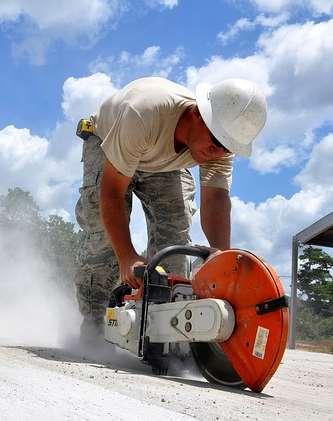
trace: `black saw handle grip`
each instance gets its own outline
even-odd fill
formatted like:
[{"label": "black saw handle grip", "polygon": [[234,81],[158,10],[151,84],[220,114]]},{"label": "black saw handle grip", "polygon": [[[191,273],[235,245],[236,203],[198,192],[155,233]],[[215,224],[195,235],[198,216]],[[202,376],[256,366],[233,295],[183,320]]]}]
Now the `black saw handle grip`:
[{"label": "black saw handle grip", "polygon": [[133,273],[135,277],[143,279],[146,269],[150,275],[156,268],[160,262],[160,261],[169,256],[179,254],[192,256],[196,257],[200,257],[205,260],[211,252],[207,248],[200,246],[190,246],[176,245],[174,246],[170,246],[163,249],[159,252],[154,255],[150,262],[146,265],[134,266]]},{"label": "black saw handle grip", "polygon": [[143,279],[144,277],[144,273],[147,267],[147,265],[142,265],[138,266],[135,266],[133,270],[133,273],[135,277]]},{"label": "black saw handle grip", "polygon": [[146,269],[149,274],[157,267],[161,260],[169,256],[178,254],[197,257],[200,257],[205,260],[211,254],[211,250],[206,247],[199,246],[179,245],[167,247],[155,254],[147,266]]},{"label": "black saw handle grip", "polygon": [[[144,359],[146,358],[145,351],[145,337],[147,318],[148,311],[149,293],[149,279],[155,269],[163,258],[170,257],[168,256],[179,254],[203,258],[205,261],[211,253],[211,250],[206,247],[199,246],[181,245],[176,245],[174,246],[166,247],[159,252],[155,254],[148,264],[144,270],[144,274],[142,306],[140,328],[138,352],[139,357]],[[137,273],[141,273],[142,267],[137,267],[138,271]],[[135,273],[135,267],[134,269],[134,275]]]}]

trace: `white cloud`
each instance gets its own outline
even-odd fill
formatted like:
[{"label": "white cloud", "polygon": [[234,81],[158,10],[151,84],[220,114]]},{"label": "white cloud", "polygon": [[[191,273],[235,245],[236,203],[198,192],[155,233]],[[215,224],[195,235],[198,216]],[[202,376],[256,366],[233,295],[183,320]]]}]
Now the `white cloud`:
[{"label": "white cloud", "polygon": [[[42,0],[3,0],[0,5],[0,22],[10,23],[6,27],[7,31],[11,28],[9,33],[14,41],[14,55],[19,56],[27,56],[34,65],[41,65],[45,63],[46,50],[54,40],[60,40],[66,43],[89,45],[93,45],[107,23],[111,28],[126,9],[128,1],[112,0],[51,0],[46,2]],[[21,29],[17,32],[17,24]]]},{"label": "white cloud", "polygon": [[69,1],[63,0],[50,0],[46,2],[42,0],[32,0],[28,1],[22,0],[2,0],[0,7],[0,19],[5,20],[17,20],[21,17],[27,17],[37,25],[41,29],[50,29],[67,28],[71,27],[73,31],[81,32],[92,28],[99,24],[103,24],[109,19],[116,14],[119,8],[119,1],[111,0],[73,0]]},{"label": "white cloud", "polygon": [[13,126],[8,126],[1,130],[0,145],[0,157],[3,162],[2,170],[7,163],[7,165],[9,170],[13,172],[20,171],[27,166],[32,166],[45,158],[47,150],[47,139],[36,136],[33,136],[28,129],[17,129]]},{"label": "white cloud", "polygon": [[[158,46],[152,46],[147,48],[146,48],[142,55],[143,56],[138,56],[134,57],[134,61],[137,61],[139,65],[147,66],[152,65],[155,63],[160,51],[160,47]],[[130,61],[131,57],[128,53],[125,61],[126,63]]]},{"label": "white cloud", "polygon": [[289,7],[292,2],[295,4],[295,3],[299,4],[299,0],[250,0],[253,4],[257,6],[260,10],[267,12],[272,12],[270,13],[279,12],[284,9]]},{"label": "white cloud", "polygon": [[[236,247],[250,250],[261,256],[268,262],[277,268],[281,275],[291,275],[291,244],[293,235],[297,233],[333,210],[333,185],[331,180],[333,172],[333,133],[320,140],[318,144],[314,146],[309,159],[303,170],[294,179],[300,187],[299,191],[289,198],[277,195],[257,204],[250,202],[245,202],[239,197],[232,197],[232,247]],[[192,235],[194,242],[203,244],[207,242],[202,233],[199,214],[195,216]],[[289,279],[286,279],[286,287],[289,283]]]},{"label": "white cloud", "polygon": [[[55,212],[67,218],[69,214],[73,217],[73,203],[78,196],[78,187],[82,177],[81,158],[82,140],[75,136],[76,125],[78,120],[96,112],[100,104],[117,90],[110,76],[100,73],[96,73],[86,77],[78,78],[71,77],[64,81],[62,107],[64,114],[64,120],[57,123],[55,128],[50,134],[48,139],[32,134],[29,129],[22,129],[11,126],[6,127],[0,131],[0,175],[2,182],[0,188],[1,193],[5,193],[8,187],[19,186],[30,191],[42,209],[47,213]],[[180,60],[176,53],[166,56],[162,55],[159,47],[153,46],[148,48],[140,55],[135,56],[123,53],[118,59],[125,64],[135,64],[139,67],[153,67],[161,60],[161,66],[172,66]],[[142,248],[144,233],[141,231],[134,236],[139,248]],[[137,226],[142,227],[142,222]]]},{"label": "white cloud", "polygon": [[170,55],[164,55],[161,51],[161,47],[154,45],[148,47],[140,54],[132,54],[127,51],[123,51],[116,57],[112,56],[104,58],[99,57],[89,65],[90,72],[104,72],[112,75],[113,80],[115,80],[117,85],[122,85],[131,80],[145,76],[153,76],[169,77],[171,73],[178,69],[184,56],[184,50],[180,47],[176,48]]},{"label": "white cloud", "polygon": [[70,77],[64,82],[63,89],[63,99],[62,106],[65,116],[72,121],[76,121],[84,117],[96,112],[99,106],[102,102],[116,91],[116,89],[113,84],[110,77],[102,73],[96,73],[90,76],[78,78]]},{"label": "white cloud", "polygon": [[304,9],[316,15],[333,15],[333,0],[250,0],[252,4],[258,7],[261,11],[273,13],[279,13],[286,10],[291,11],[297,11],[301,9]]},{"label": "white cloud", "polygon": [[23,57],[27,57],[32,65],[41,66],[46,63],[46,51],[49,47],[51,43],[51,38],[46,35],[42,37],[33,35],[30,35],[29,37],[19,42],[14,43],[13,48],[13,53],[14,57],[18,58]]},{"label": "white cloud", "polygon": [[[196,84],[202,81],[215,83],[225,78],[236,77],[251,79],[260,84],[268,96],[269,112],[266,127],[262,134],[255,144],[259,149],[255,152],[251,161],[252,167],[261,171],[278,171],[281,166],[290,165],[301,162],[307,155],[311,144],[309,135],[325,123],[333,124],[333,91],[330,87],[330,80],[333,73],[333,45],[330,41],[333,37],[333,19],[325,22],[316,23],[310,22],[303,24],[285,25],[275,30],[264,33],[258,40],[256,52],[252,55],[227,59],[217,56],[212,57],[205,65],[199,68],[191,67],[187,69],[187,84],[193,89]],[[268,156],[269,162],[265,161]]]},{"label": "white cloud", "polygon": [[[44,65],[46,51],[53,41],[60,40],[66,43],[81,43],[86,46],[94,43],[107,23],[111,27],[126,9],[127,2],[118,0],[51,0],[46,2],[42,0],[3,0],[0,5],[0,22],[7,22],[12,25],[11,36],[14,41],[14,55],[19,56],[27,56],[34,65]],[[21,27],[18,32],[16,24]]]},{"label": "white cloud", "polygon": [[62,160],[56,161],[48,155],[48,150],[49,144],[47,139],[31,134],[28,129],[19,129],[12,126],[8,126],[0,131],[0,166],[1,190],[3,194],[10,187],[19,186],[32,192],[37,201],[42,207],[55,206],[57,207],[66,205],[70,195],[69,185],[71,181],[71,176],[75,171],[70,171],[69,163]]},{"label": "white cloud", "polygon": [[192,66],[186,69],[187,83],[188,87],[193,90],[198,83],[203,81],[214,84],[224,79],[237,77],[250,79],[260,84],[267,96],[271,94],[272,89],[269,83],[269,64],[264,56],[260,55],[254,55],[243,58],[236,57],[229,59],[225,59],[220,56],[213,56],[207,63],[207,64],[199,68]]},{"label": "white cloud", "polygon": [[161,3],[170,8],[172,8],[178,5],[178,0],[160,0]]},{"label": "white cloud", "polygon": [[257,16],[253,21],[247,18],[242,18],[236,21],[234,24],[230,25],[227,31],[221,32],[217,35],[218,40],[224,45],[236,38],[241,32],[252,30],[259,26],[266,28],[274,28],[279,26],[287,21],[289,17],[288,13],[283,13],[277,16],[266,16],[262,14]]},{"label": "white cloud", "polygon": [[167,8],[172,9],[177,6],[178,6],[178,0],[144,0],[144,1],[149,7],[153,7],[162,6]]},{"label": "white cloud", "polygon": [[222,44],[225,45],[231,40],[233,40],[240,33],[244,31],[253,29],[255,27],[255,23],[247,18],[242,18],[238,20],[237,20],[234,24],[230,26],[228,30],[224,32],[220,32],[217,36],[217,37]]},{"label": "white cloud", "polygon": [[289,147],[282,145],[278,146],[272,150],[267,150],[260,147],[260,145],[255,149],[251,158],[252,166],[260,172],[260,173],[277,172],[279,171],[281,167],[286,167],[294,165],[297,161],[296,155],[296,151]]},{"label": "white cloud", "polygon": [[331,0],[310,0],[310,5],[313,11],[318,14],[323,14],[332,15],[333,13],[333,1]]},{"label": "white cloud", "polygon": [[333,168],[333,134],[329,134],[316,145],[314,146],[311,157],[302,171],[297,175],[296,180],[301,186],[310,187],[320,186],[323,188],[331,188],[333,184],[332,182]]},{"label": "white cloud", "polygon": [[306,109],[331,105],[333,101],[333,91],[327,88],[325,81],[328,81],[333,69],[333,43],[329,41],[333,36],[333,20],[318,23],[308,22],[302,25],[298,24],[286,26],[278,29],[272,34],[262,35],[257,43],[263,54],[269,62],[270,82],[276,88],[274,101],[281,107],[292,109],[298,108]]},{"label": "white cloud", "polygon": [[63,85],[63,105],[65,120],[58,123],[54,131],[50,134],[49,139],[32,134],[29,129],[22,129],[12,126],[8,126],[0,130],[0,165],[1,193],[5,193],[8,187],[18,186],[31,192],[39,205],[47,213],[55,212],[68,218],[69,212],[73,215],[73,203],[78,195],[78,185],[82,179],[81,157],[82,141],[75,136],[75,132],[77,120],[96,111],[101,101],[114,92],[115,88],[107,75],[97,74],[82,78],[68,78]]},{"label": "white cloud", "polygon": [[255,24],[260,25],[263,27],[270,28],[275,28],[287,22],[289,18],[289,14],[287,13],[282,13],[276,16],[268,16],[261,14],[254,20]]},{"label": "white cloud", "polygon": [[0,23],[7,23],[1,29],[6,30],[13,41],[13,52],[15,57],[27,57],[33,65],[45,65],[47,51],[54,41],[59,41],[84,48],[92,47],[106,30],[115,29],[119,20],[124,14],[136,9],[153,8],[172,9],[178,5],[178,0],[140,0],[136,1],[122,0],[51,0],[47,1],[41,0],[2,0],[0,4]]},{"label": "white cloud", "polygon": [[238,198],[233,198],[232,202],[233,206],[232,216],[233,236],[233,246],[249,249],[262,256],[269,262],[278,267],[281,274],[290,274],[290,268],[291,244],[292,236],[331,211],[333,204],[333,188],[325,189],[318,186],[315,188],[302,190],[295,194],[289,200],[279,195],[257,205],[250,203],[246,203]]}]

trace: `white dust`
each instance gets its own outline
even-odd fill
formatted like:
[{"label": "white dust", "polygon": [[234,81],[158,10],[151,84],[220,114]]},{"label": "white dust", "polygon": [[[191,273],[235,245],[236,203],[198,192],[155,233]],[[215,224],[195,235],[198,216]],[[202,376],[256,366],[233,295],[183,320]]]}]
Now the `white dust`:
[{"label": "white dust", "polygon": [[2,344],[13,345],[60,346],[66,337],[74,335],[78,328],[80,321],[80,316],[74,301],[74,290],[70,288],[64,288],[63,279],[55,279],[54,270],[42,257],[42,252],[27,234],[17,231],[3,229],[0,232],[0,340]]},{"label": "white dust", "polygon": [[103,341],[87,346],[79,340],[82,317],[79,312],[75,294],[75,289],[70,280],[58,279],[59,271],[54,268],[42,257],[43,253],[29,236],[19,231],[2,229],[0,231],[0,345],[9,346],[45,347],[53,354],[61,356],[64,351],[76,356],[80,360],[108,363],[115,368],[126,368],[147,371],[148,367],[142,365],[138,359],[129,353]]},{"label": "white dust", "polygon": [[[84,361],[88,360],[108,364],[114,368],[139,371],[151,374],[151,368],[143,363],[134,355],[102,340],[95,344],[89,345],[83,345],[79,338],[80,326],[82,318],[79,313],[73,285],[64,283],[64,279],[59,279],[59,270],[55,270],[43,257],[43,253],[38,246],[25,232],[0,229],[0,345],[4,346],[43,347],[59,357],[65,352],[75,355],[80,360]],[[170,375],[182,375],[189,378],[200,376],[191,360],[187,362],[172,359],[170,369]]]}]

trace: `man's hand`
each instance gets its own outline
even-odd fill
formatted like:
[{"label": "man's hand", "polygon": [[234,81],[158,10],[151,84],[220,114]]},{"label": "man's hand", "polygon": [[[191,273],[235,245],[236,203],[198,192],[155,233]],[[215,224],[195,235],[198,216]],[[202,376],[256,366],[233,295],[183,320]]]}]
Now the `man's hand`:
[{"label": "man's hand", "polygon": [[134,275],[134,267],[139,266],[145,265],[146,263],[145,259],[138,255],[136,254],[124,258],[120,260],[119,264],[120,268],[120,277],[122,282],[129,284],[132,288],[137,289],[142,285],[142,279],[136,278]]}]

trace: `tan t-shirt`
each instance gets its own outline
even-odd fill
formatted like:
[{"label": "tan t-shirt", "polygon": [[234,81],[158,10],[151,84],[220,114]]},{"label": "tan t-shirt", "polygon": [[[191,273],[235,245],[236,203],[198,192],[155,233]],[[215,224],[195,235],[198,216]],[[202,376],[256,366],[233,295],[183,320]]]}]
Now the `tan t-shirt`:
[{"label": "tan t-shirt", "polygon": [[[189,106],[195,104],[195,99],[192,93],[184,87],[168,80],[157,77],[137,79],[117,92],[104,102],[95,118],[95,133],[103,140],[102,148],[107,158],[118,171],[127,176],[132,177],[136,170],[147,172],[166,172],[198,165],[193,159],[188,149],[176,153],[174,147],[174,134],[176,126],[181,115]],[[219,187],[229,190],[231,185],[233,153],[226,156],[200,165],[200,176],[201,184]]]}]

